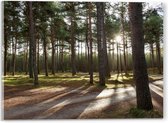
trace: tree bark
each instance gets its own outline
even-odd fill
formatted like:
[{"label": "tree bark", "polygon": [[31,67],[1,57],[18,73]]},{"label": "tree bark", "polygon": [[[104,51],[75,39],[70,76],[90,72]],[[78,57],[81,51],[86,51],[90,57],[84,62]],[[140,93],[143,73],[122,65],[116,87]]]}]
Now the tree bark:
[{"label": "tree bark", "polygon": [[7,44],[8,44],[7,33],[5,26],[4,28],[4,76],[6,76],[7,70],[7,49],[8,51],[7,47],[8,49]]},{"label": "tree bark", "polygon": [[40,74],[40,56],[39,51],[40,39],[38,37],[38,42],[37,46],[38,44],[37,51],[37,64],[38,74]]},{"label": "tree bark", "polygon": [[93,58],[92,45],[92,39],[93,41],[92,36],[91,23],[91,10],[92,12],[91,7],[91,3],[88,3],[88,9],[89,23],[89,36],[90,50],[90,55],[89,59],[90,61],[89,60],[90,64],[89,66],[90,70],[89,68],[90,78],[90,84],[93,84]]},{"label": "tree bark", "polygon": [[34,83],[35,87],[37,85],[39,85],[38,80],[37,64],[36,61],[36,42],[34,34],[36,34],[34,32],[34,28],[33,13],[32,6],[32,2],[29,2],[29,30],[30,38],[32,45],[31,43],[32,47],[32,53],[33,57],[32,55],[33,61],[33,67],[34,79]]},{"label": "tree bark", "polygon": [[129,14],[131,27],[132,37],[131,35],[132,44],[132,48],[133,66],[133,71],[136,87],[137,106],[137,108],[146,110],[150,110],[153,109],[152,101],[151,100],[151,96],[149,88],[149,84],[148,77],[147,68],[144,51],[144,46],[143,31],[143,27],[142,10],[142,3],[129,3]]},{"label": "tree bark", "polygon": [[[45,75],[48,76],[48,60],[47,51],[47,47],[46,36],[44,36],[43,42],[43,46],[44,50],[43,48],[44,52],[44,59],[45,71]],[[45,35],[45,34],[44,33],[44,35]]]},{"label": "tree bark", "polygon": [[72,13],[71,18],[71,60],[72,72],[72,76],[76,75],[76,60],[75,45],[75,34],[74,36],[75,30],[74,31],[75,27],[75,8],[72,2],[71,5],[72,8],[71,13],[72,11],[71,15]]},{"label": "tree bark", "polygon": [[106,53],[105,55],[106,49],[105,51],[106,45],[105,47],[106,43],[104,39],[105,39],[104,21],[104,3],[100,2],[98,2],[96,3],[97,11],[97,34],[98,50],[98,58],[99,74],[99,81],[100,85],[104,86],[105,84],[106,63]]},{"label": "tree bark", "polygon": [[157,57],[157,65],[159,73],[160,74],[162,74],[161,65],[161,57],[160,48],[160,44],[158,40],[156,43]]},{"label": "tree bark", "polygon": [[152,66],[153,69],[154,67],[154,54],[153,43],[151,43],[150,46],[151,51],[151,55],[152,61],[151,60]]},{"label": "tree bark", "polygon": [[54,34],[52,26],[51,28],[51,38],[52,52],[52,74],[55,75],[55,47]]},{"label": "tree bark", "polygon": [[14,41],[11,42],[13,42],[12,46],[13,44],[12,48],[13,46],[12,50],[13,48],[12,61],[12,66],[13,68],[12,73],[13,77],[15,75],[16,61],[16,55],[17,41],[17,35],[16,37],[15,35],[15,40],[13,40],[14,38],[14,36],[12,40]]}]

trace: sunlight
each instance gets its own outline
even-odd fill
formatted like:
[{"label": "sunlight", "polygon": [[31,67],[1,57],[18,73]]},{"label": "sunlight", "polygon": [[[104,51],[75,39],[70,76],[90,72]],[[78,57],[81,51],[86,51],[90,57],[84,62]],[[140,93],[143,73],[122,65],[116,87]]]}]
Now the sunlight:
[{"label": "sunlight", "polygon": [[116,42],[119,43],[120,43],[122,39],[120,35],[117,35],[115,38]]}]

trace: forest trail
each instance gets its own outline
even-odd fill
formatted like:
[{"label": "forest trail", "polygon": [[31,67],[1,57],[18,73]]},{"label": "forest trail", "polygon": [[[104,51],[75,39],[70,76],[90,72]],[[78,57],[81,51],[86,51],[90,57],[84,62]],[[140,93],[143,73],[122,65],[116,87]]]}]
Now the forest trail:
[{"label": "forest trail", "polygon": [[[113,112],[119,112],[124,110],[128,110],[130,107],[135,106],[136,102],[135,93],[135,87],[129,87],[113,89],[108,89],[104,88],[97,90],[92,91],[92,86],[86,88],[82,86],[74,89],[70,88],[66,89],[67,88],[58,88],[57,90],[54,88],[42,89],[30,90],[17,93],[14,97],[4,99],[5,103],[4,118],[7,119],[62,119],[85,118],[103,118],[103,114],[107,116],[108,111]],[[152,99],[154,106],[158,111],[163,112],[163,80],[159,80],[150,83],[151,92],[152,96]],[[19,103],[15,103],[18,101],[19,99]],[[20,95],[19,97],[19,93],[21,93]]]}]

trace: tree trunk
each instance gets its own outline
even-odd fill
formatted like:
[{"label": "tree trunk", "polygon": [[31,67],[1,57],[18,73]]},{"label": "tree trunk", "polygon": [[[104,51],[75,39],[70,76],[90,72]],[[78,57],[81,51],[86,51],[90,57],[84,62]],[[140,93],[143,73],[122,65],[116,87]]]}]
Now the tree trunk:
[{"label": "tree trunk", "polygon": [[61,51],[60,56],[61,54],[60,58],[61,68],[62,74],[64,71],[64,63],[63,65],[64,61],[64,53],[63,55],[64,49],[64,45],[63,47],[64,41],[62,39],[61,43],[62,41],[61,45],[62,43]]},{"label": "tree trunk", "polygon": [[28,49],[29,43],[28,45],[28,40],[26,38],[26,45],[25,50],[26,48],[25,55],[25,65],[24,63],[25,73],[27,76],[28,72]]},{"label": "tree trunk", "polygon": [[52,68],[51,66],[52,70],[52,74],[55,75],[55,44],[54,37],[53,28],[51,26],[51,38],[52,52]]},{"label": "tree trunk", "polygon": [[123,3],[122,4],[121,17],[121,28],[122,36],[123,46],[123,50],[124,64],[124,71],[125,75],[129,74],[127,73],[127,69],[126,56],[126,50],[125,37],[124,38],[125,34],[125,33],[124,29],[125,31],[124,23],[124,16]]},{"label": "tree trunk", "polygon": [[4,29],[4,76],[6,76],[7,70],[7,49],[8,51],[7,46],[8,41],[7,36],[7,32],[5,26]]},{"label": "tree trunk", "polygon": [[88,30],[89,34],[89,38],[90,48],[90,57],[89,58],[90,62],[89,60],[90,64],[89,66],[90,70],[89,68],[90,78],[90,84],[93,84],[93,58],[92,45],[92,39],[93,41],[92,36],[91,23],[91,10],[92,12],[91,7],[91,3],[88,3],[88,9],[89,23],[89,32]]},{"label": "tree trunk", "polygon": [[30,45],[32,45],[32,49],[33,61],[33,66],[34,80],[34,85],[38,85],[39,84],[38,81],[38,74],[37,70],[36,55],[36,42],[34,34],[36,34],[34,32],[34,28],[33,13],[32,6],[32,2],[29,2],[29,29],[30,39],[32,44]]},{"label": "tree trunk", "polygon": [[37,64],[38,74],[40,74],[40,59],[39,48],[40,40],[38,38],[38,42],[37,53]]},{"label": "tree trunk", "polygon": [[105,84],[106,63],[106,53],[105,55],[106,49],[105,50],[106,46],[106,43],[104,39],[105,39],[104,36],[105,36],[104,23],[104,3],[100,2],[98,2],[96,3],[97,11],[97,34],[98,50],[98,58],[99,74],[99,81],[100,85],[104,86]]},{"label": "tree trunk", "polygon": [[44,52],[43,51],[44,55],[44,59],[45,71],[45,75],[48,76],[48,59],[47,52],[47,48],[46,35],[44,33],[43,42],[43,46],[44,50],[43,48]]},{"label": "tree trunk", "polygon": [[151,60],[152,66],[153,69],[154,67],[154,54],[153,43],[151,43],[150,46],[151,51],[151,55],[152,61]]},{"label": "tree trunk", "polygon": [[160,74],[162,74],[161,65],[161,57],[160,48],[160,44],[158,40],[156,43],[157,57],[157,65],[159,73]]},{"label": "tree trunk", "polygon": [[72,76],[76,75],[76,60],[75,45],[75,34],[74,36],[75,30],[75,8],[72,2],[71,4],[72,8],[72,12],[71,10],[72,14],[71,19],[71,58],[72,72]]},{"label": "tree trunk", "polygon": [[146,110],[150,110],[153,109],[152,101],[151,100],[151,96],[149,88],[149,84],[148,77],[147,68],[144,51],[144,46],[143,31],[143,27],[142,10],[142,3],[129,3],[129,12],[131,28],[132,36],[132,48],[133,66],[133,71],[136,87],[137,106],[137,108]]},{"label": "tree trunk", "polygon": [[119,66],[119,44],[117,42],[117,76],[116,80],[118,80],[119,74],[120,73]]},{"label": "tree trunk", "polygon": [[33,78],[33,50],[32,43],[33,43],[31,39],[30,38],[29,36],[29,77],[32,78]]},{"label": "tree trunk", "polygon": [[[16,48],[17,48],[17,37],[15,37],[15,40],[13,40],[13,44],[12,45],[13,45],[13,48],[12,48],[13,49],[13,55],[12,55],[12,67],[13,67],[12,74],[14,76],[15,75],[15,68],[16,68]],[[13,38],[14,39],[14,38]]]}]

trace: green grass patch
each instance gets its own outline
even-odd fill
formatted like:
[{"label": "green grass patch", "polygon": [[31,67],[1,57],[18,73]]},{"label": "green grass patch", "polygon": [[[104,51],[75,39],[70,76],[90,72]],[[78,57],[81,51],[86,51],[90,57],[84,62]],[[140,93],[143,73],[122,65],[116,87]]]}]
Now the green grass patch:
[{"label": "green grass patch", "polygon": [[[89,84],[89,77],[88,73],[79,73],[73,77],[71,73],[56,73],[56,75],[51,75],[50,73],[48,77],[45,77],[47,76],[40,74],[39,76],[38,74],[39,80],[39,82],[40,86],[38,87],[53,86],[53,87],[60,86],[76,87],[81,86],[87,84]],[[113,74],[110,78],[106,79],[106,84],[104,88],[114,89],[119,88],[134,86],[134,83],[133,76],[130,72],[129,75],[120,74],[118,77],[117,74]],[[19,86],[26,85],[24,86],[31,85],[33,86],[33,79],[29,78],[29,76],[27,75],[22,74],[18,75],[18,74],[14,76],[8,75],[4,77],[3,78],[4,85],[9,86]],[[98,73],[94,73],[94,85],[99,88],[101,88],[101,86],[99,86],[99,80]],[[154,81],[155,78],[153,78],[149,77],[150,81]]]}]

